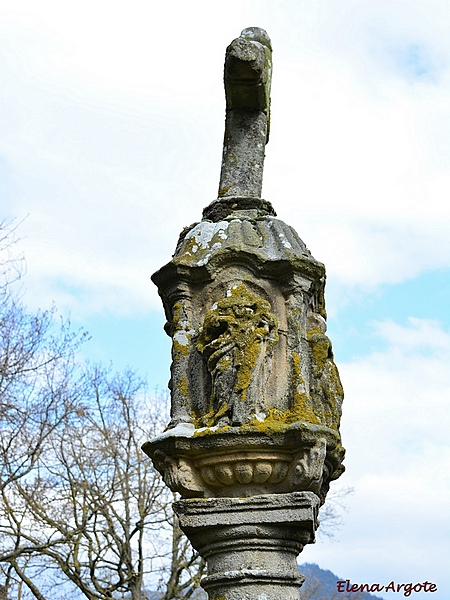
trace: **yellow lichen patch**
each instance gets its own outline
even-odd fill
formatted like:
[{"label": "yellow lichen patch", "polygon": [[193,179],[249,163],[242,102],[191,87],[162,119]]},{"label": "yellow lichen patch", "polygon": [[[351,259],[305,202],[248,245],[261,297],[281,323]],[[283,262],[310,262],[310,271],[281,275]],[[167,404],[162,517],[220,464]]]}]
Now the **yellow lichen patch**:
[{"label": "yellow lichen patch", "polygon": [[289,411],[293,420],[290,420],[290,422],[303,421],[316,424],[320,424],[320,420],[314,412],[312,405],[311,400],[306,393],[301,393],[297,391],[294,394],[293,404],[291,409]]},{"label": "yellow lichen patch", "polygon": [[286,421],[286,415],[277,409],[272,409],[264,421],[255,418],[240,427],[244,430],[248,429],[268,434],[280,432],[285,430],[289,424]]},{"label": "yellow lichen patch", "polygon": [[292,355],[292,376],[293,384],[296,386],[304,382],[301,372],[301,369],[300,356],[297,352],[293,352]]},{"label": "yellow lichen patch", "polygon": [[189,348],[191,336],[188,329],[188,319],[183,306],[181,302],[177,301],[173,306],[172,312],[173,342],[173,357],[176,361],[177,355],[187,356],[189,353]]},{"label": "yellow lichen patch", "polygon": [[185,238],[183,242],[183,254],[195,255],[198,249],[198,243],[197,239],[193,236],[190,237],[186,238]]},{"label": "yellow lichen patch", "polygon": [[174,303],[172,310],[172,324],[174,332],[180,331],[186,329],[187,319],[183,305],[180,301]]},{"label": "yellow lichen patch", "polygon": [[189,397],[189,393],[187,381],[186,381],[185,377],[181,377],[181,378],[177,383],[177,388],[184,397]]},{"label": "yellow lichen patch", "polygon": [[215,415],[215,420],[217,420],[227,412],[228,408],[228,403],[226,402],[224,402]]},{"label": "yellow lichen patch", "polygon": [[175,353],[178,353],[187,356],[189,352],[189,346],[186,344],[182,344],[175,339],[173,339],[173,349]]},{"label": "yellow lichen patch", "polygon": [[216,376],[220,373],[231,369],[235,370],[235,379],[234,390],[239,396],[241,401],[245,401],[247,393],[263,342],[269,350],[278,340],[278,327],[277,320],[271,309],[270,303],[249,291],[243,283],[228,291],[227,296],[217,302],[214,308],[210,309],[205,316],[202,329],[197,342],[197,349],[205,358],[209,371]]},{"label": "yellow lichen patch", "polygon": [[217,435],[225,432],[231,429],[231,426],[227,425],[226,426],[220,427],[211,427],[197,428],[194,432],[193,437],[201,437],[211,435]]},{"label": "yellow lichen patch", "polygon": [[231,187],[231,185],[227,185],[229,186],[224,186],[220,188],[218,195],[219,197],[223,197],[228,192]]},{"label": "yellow lichen patch", "polygon": [[305,421],[311,423],[320,423],[320,420],[314,412],[311,400],[307,394],[300,389],[303,387],[304,381],[301,371],[300,355],[295,352],[292,355],[292,381],[294,392],[292,406],[289,410],[291,414],[290,418],[295,420],[289,420],[290,423],[297,421]]},{"label": "yellow lichen patch", "polygon": [[216,413],[213,407],[204,415],[200,418],[196,419],[196,427],[213,427],[222,416],[227,413],[228,407],[228,403],[224,402]]},{"label": "yellow lichen patch", "polygon": [[311,351],[313,383],[312,390],[313,396],[321,406],[321,420],[323,424],[336,430],[339,429],[343,391],[338,371],[333,359],[331,343],[328,337],[318,328],[313,328],[308,331],[307,336],[310,346]]},{"label": "yellow lichen patch", "polygon": [[220,370],[224,371],[229,369],[231,367],[233,360],[232,356],[228,355],[224,355],[220,360]]},{"label": "yellow lichen patch", "polygon": [[329,376],[330,378],[330,382],[333,386],[336,394],[342,398],[343,398],[344,394],[344,392],[339,374],[338,368],[337,367],[333,361],[332,363],[332,367],[331,367]]},{"label": "yellow lichen patch", "polygon": [[329,360],[326,369],[322,374],[318,382],[318,391],[323,399],[324,409],[324,424],[336,430],[340,429],[339,428],[341,413],[341,406],[344,394],[337,367],[332,360]]},{"label": "yellow lichen patch", "polygon": [[282,411],[276,408],[270,409],[266,418],[262,421],[256,418],[254,418],[250,421],[242,426],[243,429],[250,429],[269,434],[286,430],[292,424],[300,422],[315,424],[320,424],[319,420],[316,415],[312,412],[312,408],[309,403],[305,393],[302,403],[299,398],[293,404],[292,408]]},{"label": "yellow lichen patch", "polygon": [[324,369],[327,361],[332,357],[331,344],[329,338],[321,332],[317,327],[307,332],[307,337],[311,348],[314,365],[314,369],[320,372]]},{"label": "yellow lichen patch", "polygon": [[172,310],[173,318],[173,322],[177,324],[180,320],[180,318],[182,310],[182,302],[178,301],[174,303]]}]

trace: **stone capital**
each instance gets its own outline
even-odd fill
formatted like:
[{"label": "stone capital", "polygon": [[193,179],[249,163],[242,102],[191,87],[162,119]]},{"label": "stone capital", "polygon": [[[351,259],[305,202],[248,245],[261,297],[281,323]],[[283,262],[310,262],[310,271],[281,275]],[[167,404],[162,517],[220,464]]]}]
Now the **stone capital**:
[{"label": "stone capital", "polygon": [[235,428],[228,427],[195,429],[192,425],[186,424],[170,429],[158,437],[144,444],[143,449],[151,458],[168,486],[186,498],[250,497],[267,494],[284,494],[297,491],[312,491],[324,501],[331,480],[336,479],[343,470],[341,463],[343,451],[338,435],[331,429],[300,422],[285,428],[274,422],[272,428],[262,421],[259,426]]}]

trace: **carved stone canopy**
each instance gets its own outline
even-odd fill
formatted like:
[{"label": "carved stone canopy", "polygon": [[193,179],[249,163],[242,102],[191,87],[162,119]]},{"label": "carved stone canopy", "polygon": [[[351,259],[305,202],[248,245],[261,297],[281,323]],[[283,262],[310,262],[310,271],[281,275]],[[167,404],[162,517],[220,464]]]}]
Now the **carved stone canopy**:
[{"label": "carved stone canopy", "polygon": [[[186,496],[213,496],[272,493],[309,489],[318,493],[323,500],[330,481],[341,474],[343,453],[338,432],[343,394],[329,339],[326,335],[326,317],[324,297],[325,269],[312,255],[292,228],[276,218],[269,202],[233,199],[233,203],[218,200],[205,210],[203,220],[182,231],[173,259],[153,276],[163,301],[167,319],[166,330],[173,340],[171,377],[172,419],[164,438],[148,443],[144,448],[152,457],[169,485]],[[307,462],[322,473],[313,477],[298,474]],[[252,454],[243,458],[251,438]],[[290,474],[278,480],[284,470]]]}]

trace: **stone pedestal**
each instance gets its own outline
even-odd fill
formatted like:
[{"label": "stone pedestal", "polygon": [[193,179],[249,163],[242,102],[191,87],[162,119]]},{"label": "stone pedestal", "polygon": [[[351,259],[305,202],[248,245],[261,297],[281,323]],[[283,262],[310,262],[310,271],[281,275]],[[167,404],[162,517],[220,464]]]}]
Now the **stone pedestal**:
[{"label": "stone pedestal", "polygon": [[211,600],[298,600],[300,587],[305,579],[298,571],[296,558],[306,544],[314,541],[319,498],[312,492],[295,492],[281,495],[262,495],[249,498],[219,498],[182,500],[175,503],[174,508],[181,526],[193,545],[207,561],[208,573],[201,583]]}]

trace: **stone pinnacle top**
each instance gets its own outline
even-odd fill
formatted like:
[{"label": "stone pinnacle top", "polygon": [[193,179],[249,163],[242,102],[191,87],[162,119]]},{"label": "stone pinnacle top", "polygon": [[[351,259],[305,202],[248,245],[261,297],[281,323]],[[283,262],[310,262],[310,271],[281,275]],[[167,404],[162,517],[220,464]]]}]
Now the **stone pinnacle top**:
[{"label": "stone pinnacle top", "polygon": [[226,50],[224,77],[226,100],[226,118],[222,164],[218,197],[224,200],[246,198],[261,199],[265,145],[268,141],[270,110],[270,92],[272,65],[272,51],[270,39],[263,29],[252,27],[243,30],[239,38],[233,40]]}]

